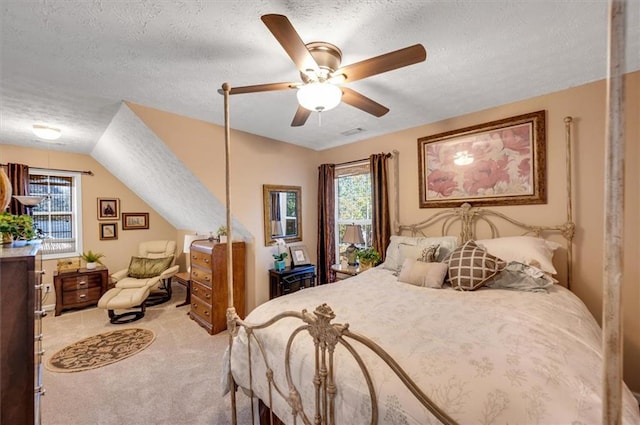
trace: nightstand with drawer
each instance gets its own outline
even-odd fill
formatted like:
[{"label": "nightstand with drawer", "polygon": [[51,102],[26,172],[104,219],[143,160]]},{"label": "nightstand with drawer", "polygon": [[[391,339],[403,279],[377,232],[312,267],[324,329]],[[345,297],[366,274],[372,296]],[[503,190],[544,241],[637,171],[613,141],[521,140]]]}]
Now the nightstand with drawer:
[{"label": "nightstand with drawer", "polygon": [[269,271],[270,277],[270,299],[298,291],[298,290],[306,288],[316,286],[316,272],[315,265],[303,265],[305,266],[287,267],[283,270],[278,270],[272,269]]},{"label": "nightstand with drawer", "polygon": [[92,269],[86,269],[82,268],[74,272],[66,272],[60,273],[54,270],[54,283],[56,298],[55,316],[61,315],[61,311],[76,308],[81,308],[94,305],[97,305],[99,298],[107,291],[108,279],[108,269],[104,268]]}]

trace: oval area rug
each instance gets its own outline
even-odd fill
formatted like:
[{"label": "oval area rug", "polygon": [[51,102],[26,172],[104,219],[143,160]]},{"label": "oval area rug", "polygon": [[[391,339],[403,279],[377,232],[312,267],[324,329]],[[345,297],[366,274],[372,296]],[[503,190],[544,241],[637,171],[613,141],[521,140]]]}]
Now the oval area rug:
[{"label": "oval area rug", "polygon": [[56,372],[77,372],[96,368],[111,364],[131,356],[147,348],[155,339],[155,334],[150,330],[138,328],[129,328],[103,333],[83,339],[72,344],[55,353],[48,361],[46,365],[49,370]]}]

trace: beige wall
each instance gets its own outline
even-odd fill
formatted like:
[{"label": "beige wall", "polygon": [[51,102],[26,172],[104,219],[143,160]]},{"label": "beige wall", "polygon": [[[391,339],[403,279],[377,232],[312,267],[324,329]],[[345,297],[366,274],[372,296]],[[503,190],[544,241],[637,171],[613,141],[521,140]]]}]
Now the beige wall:
[{"label": "beige wall", "polygon": [[[582,299],[600,323],[602,314],[603,238],[604,143],[605,131],[605,85],[602,81],[482,111],[321,152],[319,156],[321,163],[339,162],[365,157],[374,152],[398,150],[400,154],[400,222],[405,223],[419,222],[437,210],[419,209],[417,138],[538,110],[547,110],[547,177],[548,201],[546,205],[502,207],[498,209],[527,223],[563,224],[566,216],[565,151],[564,118],[571,115],[574,120],[574,217],[576,225],[573,292]],[[626,174],[625,227],[624,257],[625,269],[623,292],[625,363],[625,380],[633,390],[640,392],[640,313],[639,251],[640,229],[638,225],[640,174],[638,170],[640,166],[638,146],[640,140],[638,94],[640,90],[640,71],[627,76]]]},{"label": "beige wall", "polygon": [[[316,257],[316,227],[317,165],[329,162],[340,162],[367,157],[371,153],[397,149],[400,153],[400,219],[403,224],[420,221],[434,212],[418,208],[417,138],[537,110],[547,110],[547,175],[548,203],[543,205],[502,207],[502,211],[522,221],[544,224],[559,224],[565,221],[565,186],[564,116],[572,116],[574,120],[574,216],[576,226],[573,290],[600,322],[603,264],[603,180],[605,86],[603,81],[482,111],[329,150],[318,152],[241,132],[232,132],[231,190],[233,213],[255,237],[248,243],[247,302],[250,309],[268,299],[268,270],[271,266],[273,248],[264,246],[262,204],[262,184],[301,185],[303,193],[303,240],[312,258]],[[183,233],[194,229],[174,229],[89,156],[57,153],[0,145],[0,162],[23,162],[32,166],[94,170],[96,177],[83,177],[83,201],[85,248],[101,251],[107,255],[105,262],[111,269],[126,267],[131,251],[140,240],[164,237],[177,237],[180,250]],[[626,136],[625,271],[623,292],[625,339],[625,380],[633,390],[640,392],[640,296],[638,249],[640,230],[637,220],[640,182],[638,142],[640,138],[638,96],[640,89],[640,72],[635,72],[627,77],[628,108]],[[224,135],[221,127],[130,103],[132,109],[173,151],[218,198],[224,202]],[[124,211],[151,211],[151,229],[147,231],[120,231],[119,241],[98,241],[96,214],[96,197],[120,197]],[[393,109],[387,118],[393,120]]]},{"label": "beige wall", "polygon": [[[111,273],[128,267],[130,257],[136,253],[139,242],[151,240],[176,238],[176,231],[173,227],[91,157],[87,155],[63,153],[62,152],[22,148],[10,145],[0,145],[0,163],[14,162],[27,164],[31,167],[61,169],[80,171],[91,170],[95,176],[83,175],[81,179],[82,190],[83,240],[83,249],[104,253],[103,262]],[[98,197],[116,198],[120,200],[121,212],[149,212],[149,230],[122,230],[121,220],[118,220],[118,239],[105,241],[99,239],[99,227],[97,217],[97,201]],[[52,283],[57,260],[47,260],[43,266],[46,271],[44,283]],[[45,306],[55,304],[55,296],[52,291],[43,302]]]},{"label": "beige wall", "polygon": [[[232,131],[230,175],[231,203],[233,215],[244,225],[253,236],[253,240],[247,241],[247,303],[248,311],[269,299],[268,270],[273,267],[274,247],[265,247],[262,196],[263,184],[302,186],[303,238],[301,243],[305,245],[311,258],[316,258],[317,223],[316,202],[317,187],[316,152],[305,148],[242,132]],[[225,186],[224,131],[223,127],[134,104],[127,104],[156,135],[161,138],[182,162],[186,164],[200,181],[224,204],[226,197]],[[183,233],[199,229],[180,229]]]}]

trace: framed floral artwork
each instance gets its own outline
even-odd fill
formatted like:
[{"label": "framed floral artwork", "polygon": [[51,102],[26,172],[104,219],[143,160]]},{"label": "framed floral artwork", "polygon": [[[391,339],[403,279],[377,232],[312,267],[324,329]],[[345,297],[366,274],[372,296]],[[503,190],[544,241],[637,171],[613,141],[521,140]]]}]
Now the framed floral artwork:
[{"label": "framed floral artwork", "polygon": [[420,208],[455,207],[467,202],[475,206],[501,205],[537,204],[546,203],[546,143],[545,110],[521,115],[418,139]]}]

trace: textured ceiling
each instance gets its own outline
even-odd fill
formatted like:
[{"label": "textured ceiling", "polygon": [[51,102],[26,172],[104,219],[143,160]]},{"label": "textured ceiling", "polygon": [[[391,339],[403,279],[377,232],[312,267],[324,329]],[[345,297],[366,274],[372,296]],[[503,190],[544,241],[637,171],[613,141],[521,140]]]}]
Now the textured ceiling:
[{"label": "textured ceiling", "polygon": [[[425,1],[273,1],[150,1],[45,1],[3,0],[1,4],[0,143],[41,146],[30,132],[32,123],[45,122],[63,128],[64,134],[53,148],[89,154],[124,100],[219,124],[223,122],[223,98],[216,92],[224,81],[236,86],[299,80],[299,75],[290,59],[261,21],[261,14],[276,13],[287,15],[304,41],[327,41],[342,48],[344,65],[421,42],[427,50],[427,61],[352,83],[350,87],[390,108],[390,113],[379,119],[344,104],[323,114],[321,127],[314,113],[304,127],[293,128],[289,126],[297,105],[294,90],[232,96],[230,121],[233,128],[319,150],[602,79],[606,76],[607,2],[603,0],[529,1]],[[640,70],[640,0],[628,1],[627,71]],[[365,131],[347,138],[340,133],[358,127]]]}]

